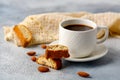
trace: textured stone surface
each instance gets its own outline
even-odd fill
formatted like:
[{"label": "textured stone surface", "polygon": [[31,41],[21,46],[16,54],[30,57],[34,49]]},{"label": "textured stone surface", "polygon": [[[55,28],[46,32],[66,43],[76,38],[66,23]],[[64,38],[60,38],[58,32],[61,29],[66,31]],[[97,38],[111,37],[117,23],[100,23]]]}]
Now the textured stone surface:
[{"label": "textured stone surface", "polygon": [[[111,1],[109,0],[63,0],[0,0],[0,80],[81,80],[79,79],[86,80],[120,80],[120,75],[119,77],[120,71],[120,39],[109,38],[104,44],[105,45],[108,47],[109,51],[107,55],[102,58],[98,60],[89,62],[81,63],[77,63],[65,61],[62,62],[64,62],[63,69],[59,70],[55,70],[51,69],[51,72],[45,73],[40,73],[38,70],[37,72],[38,64],[34,63],[30,60],[30,57],[26,55],[26,52],[31,50],[35,50],[36,51],[38,55],[43,53],[45,51],[39,47],[41,46],[36,46],[28,48],[25,48],[17,47],[11,43],[4,41],[4,36],[2,26],[7,25],[13,25],[18,23],[24,19],[27,16],[31,14],[35,14],[47,12],[73,12],[80,11],[99,12],[105,12],[109,11],[120,12],[120,0]],[[91,74],[92,77],[90,78],[83,78],[79,77],[76,73],[79,71],[85,71]]]}]

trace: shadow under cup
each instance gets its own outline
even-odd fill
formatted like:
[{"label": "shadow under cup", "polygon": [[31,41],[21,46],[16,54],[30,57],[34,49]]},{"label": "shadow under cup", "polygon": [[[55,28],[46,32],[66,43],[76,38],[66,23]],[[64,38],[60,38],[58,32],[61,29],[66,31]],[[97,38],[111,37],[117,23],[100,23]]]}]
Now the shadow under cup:
[{"label": "shadow under cup", "polygon": [[[68,19],[70,20],[65,20],[60,23],[59,26],[59,44],[61,44],[67,46],[69,50],[70,57],[80,58],[81,57],[86,57],[90,55],[94,50],[96,46],[97,42],[96,44],[97,40],[96,37],[97,29],[97,25],[93,22],[89,20],[85,19]],[[92,27],[91,29],[85,30],[84,31],[80,30],[70,30],[69,28],[72,24],[73,26],[71,27],[74,27],[74,25],[86,25],[84,26],[80,26],[82,27],[89,26],[87,27]],[[66,28],[64,27],[68,27],[68,29]]]}]

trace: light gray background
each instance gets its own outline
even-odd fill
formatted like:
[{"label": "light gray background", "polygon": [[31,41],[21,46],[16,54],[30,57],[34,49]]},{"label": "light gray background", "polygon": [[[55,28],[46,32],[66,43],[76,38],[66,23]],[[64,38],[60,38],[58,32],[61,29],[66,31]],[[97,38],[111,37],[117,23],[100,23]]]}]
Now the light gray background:
[{"label": "light gray background", "polygon": [[[10,26],[18,23],[23,20],[26,16],[33,14],[37,14],[47,12],[68,12],[85,11],[97,13],[98,12],[108,12],[106,11],[120,12],[120,0],[0,0],[0,80],[120,80],[120,39],[110,38],[103,44],[106,45],[108,47],[109,51],[107,55],[100,59],[95,61],[82,63],[77,63],[73,62],[63,61],[64,62],[63,67],[61,70],[56,70],[50,69],[51,71],[47,73],[41,73],[37,71],[38,64],[34,63],[30,60],[30,57],[26,55],[26,52],[32,50],[36,51],[37,53],[37,55],[44,53],[44,49],[43,51],[39,46],[36,46],[28,48],[25,49],[20,47],[16,47],[14,44],[4,41],[4,36],[2,26],[6,25],[10,25]],[[79,77],[76,73],[79,71],[85,71],[91,74],[92,77],[90,78],[85,78]]]}]

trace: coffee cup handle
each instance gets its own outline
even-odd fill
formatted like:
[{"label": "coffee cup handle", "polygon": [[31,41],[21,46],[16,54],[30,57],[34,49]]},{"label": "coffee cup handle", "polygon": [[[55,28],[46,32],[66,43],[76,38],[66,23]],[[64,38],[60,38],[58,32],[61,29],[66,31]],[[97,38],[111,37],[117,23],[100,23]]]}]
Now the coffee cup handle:
[{"label": "coffee cup handle", "polygon": [[98,26],[97,29],[98,33],[97,34],[97,44],[103,43],[108,37],[109,32],[108,27],[104,26]]}]

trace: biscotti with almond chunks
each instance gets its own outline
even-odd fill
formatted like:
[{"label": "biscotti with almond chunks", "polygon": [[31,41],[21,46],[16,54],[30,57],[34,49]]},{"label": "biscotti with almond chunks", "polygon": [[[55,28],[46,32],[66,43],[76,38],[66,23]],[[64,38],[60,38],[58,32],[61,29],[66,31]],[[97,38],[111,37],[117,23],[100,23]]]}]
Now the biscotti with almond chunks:
[{"label": "biscotti with almond chunks", "polygon": [[38,64],[44,65],[52,68],[57,70],[62,68],[62,60],[60,59],[58,59],[46,58],[45,55],[42,55],[38,57],[36,61]]},{"label": "biscotti with almond chunks", "polygon": [[51,45],[47,46],[45,53],[46,58],[60,59],[61,58],[68,58],[70,56],[68,50],[68,48],[66,46],[62,45]]}]

